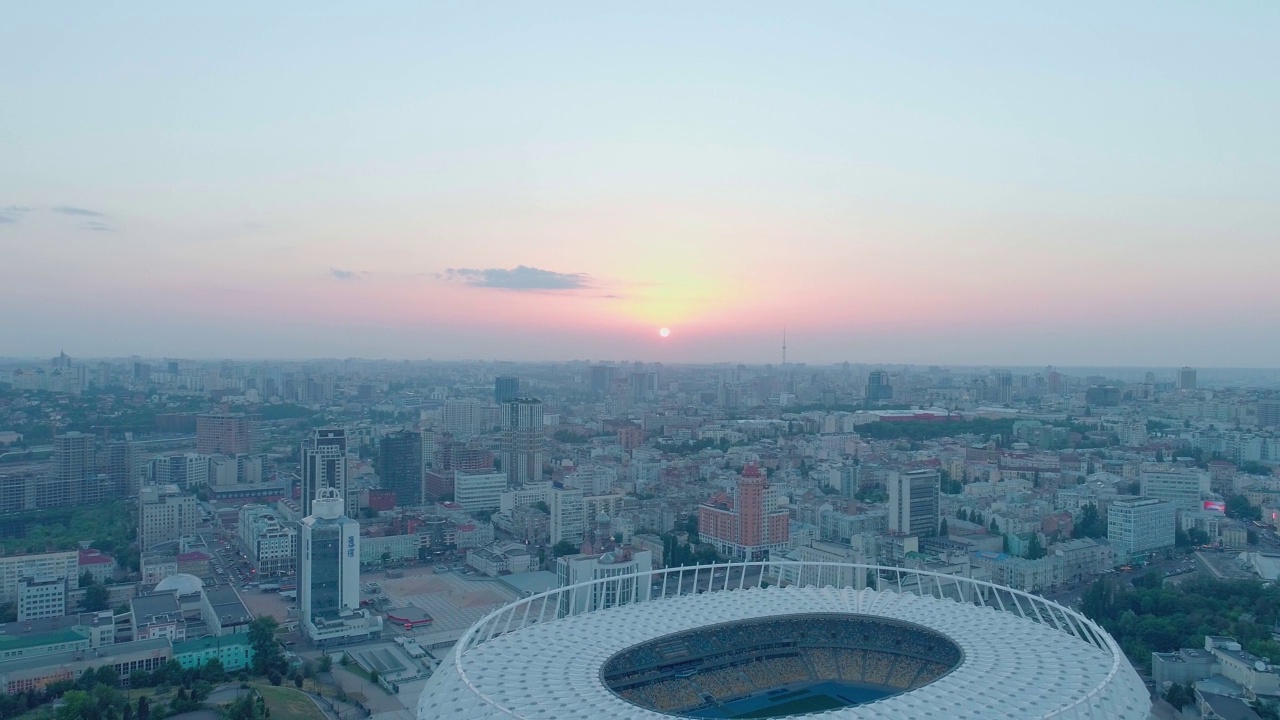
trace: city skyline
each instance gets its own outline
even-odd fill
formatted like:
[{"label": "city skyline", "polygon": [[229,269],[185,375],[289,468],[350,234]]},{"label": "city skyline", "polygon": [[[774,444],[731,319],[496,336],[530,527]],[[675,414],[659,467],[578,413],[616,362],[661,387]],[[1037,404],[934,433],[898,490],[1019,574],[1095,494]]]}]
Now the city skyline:
[{"label": "city skyline", "polygon": [[107,8],[83,6],[75,18],[35,5],[12,10],[0,48],[6,106],[0,175],[0,282],[11,301],[0,355],[41,355],[61,346],[92,356],[506,358],[524,361],[633,356],[662,362],[779,362],[783,327],[793,362],[1269,367],[1280,354],[1280,298],[1272,288],[1280,147],[1268,124],[1280,108],[1265,88],[1278,11],[1271,7],[1006,6],[978,16],[936,3],[911,9],[814,4],[801,11],[758,5],[482,8],[288,9],[271,16],[233,5],[139,19]]}]

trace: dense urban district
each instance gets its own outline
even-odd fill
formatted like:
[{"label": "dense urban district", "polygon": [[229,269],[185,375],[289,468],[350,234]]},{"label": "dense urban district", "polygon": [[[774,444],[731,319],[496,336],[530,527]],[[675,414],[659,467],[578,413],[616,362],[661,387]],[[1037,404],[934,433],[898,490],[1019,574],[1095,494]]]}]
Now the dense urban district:
[{"label": "dense urban district", "polygon": [[[675,366],[646,363],[399,362],[350,360],[211,362],[140,358],[83,360],[62,354],[50,360],[0,360],[0,717],[105,720],[414,717],[419,695],[451,647],[478,619],[516,599],[599,578],[734,560],[764,561],[757,583],[786,585],[797,580],[767,561],[794,560],[928,570],[1028,591],[1081,611],[1111,632],[1146,682],[1162,718],[1183,707],[1207,717],[1280,718],[1280,538],[1280,373],[1202,369],[1010,369],[796,364]],[[698,593],[724,574],[709,572],[683,583],[628,586],[630,595],[583,599],[584,603],[634,603],[653,593]]]}]

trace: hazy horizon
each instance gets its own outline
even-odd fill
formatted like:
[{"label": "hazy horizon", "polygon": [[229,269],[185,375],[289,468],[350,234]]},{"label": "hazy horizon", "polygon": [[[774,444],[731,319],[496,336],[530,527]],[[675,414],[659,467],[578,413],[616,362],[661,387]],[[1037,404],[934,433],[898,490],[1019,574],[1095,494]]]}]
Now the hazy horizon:
[{"label": "hazy horizon", "polygon": [[1072,6],[811,3],[800,7],[753,3],[602,5],[261,5],[232,2],[200,7],[14,6],[0,31],[0,250],[5,316],[0,355],[226,357],[555,358],[625,356],[671,363],[780,363],[783,328],[792,362],[994,366],[1269,368],[1280,358],[1280,143],[1273,49],[1280,44],[1280,5],[1077,4]]}]

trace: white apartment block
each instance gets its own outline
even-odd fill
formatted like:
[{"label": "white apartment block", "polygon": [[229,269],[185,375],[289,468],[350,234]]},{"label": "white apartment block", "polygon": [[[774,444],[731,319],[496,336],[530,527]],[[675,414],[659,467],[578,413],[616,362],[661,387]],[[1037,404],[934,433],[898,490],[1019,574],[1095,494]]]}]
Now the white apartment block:
[{"label": "white apartment block", "polygon": [[1140,554],[1172,547],[1175,543],[1175,524],[1176,508],[1171,503],[1155,499],[1117,500],[1108,507],[1108,538],[1119,560],[1127,561]]},{"label": "white apartment block", "polygon": [[553,488],[549,505],[551,510],[550,517],[550,543],[554,545],[561,540],[576,544],[583,542],[585,528],[584,495],[582,489],[566,488]]},{"label": "white apartment block", "polygon": [[60,552],[0,557],[0,602],[18,602],[20,581],[24,578],[42,577],[65,578],[70,589],[78,589],[78,551]]},{"label": "white apartment block", "polygon": [[277,513],[269,507],[261,505],[245,505],[240,508],[238,522],[238,540],[248,559],[259,575],[280,575],[296,568],[298,541],[296,529],[281,522]]},{"label": "white apartment block", "polygon": [[550,506],[550,498],[552,487],[550,481],[540,483],[530,483],[520,488],[506,491],[501,494],[500,501],[500,511],[510,513],[516,506],[531,506],[538,501],[546,503]]},{"label": "white apartment block", "polygon": [[455,475],[455,501],[469,512],[488,511],[498,511],[501,507],[501,496],[507,489],[507,475],[503,473],[458,471]]},{"label": "white apartment block", "polygon": [[174,484],[150,485],[141,488],[139,498],[139,535],[140,547],[144,551],[160,543],[176,541],[183,536],[192,534],[199,519],[199,508],[195,497],[184,493]]},{"label": "white apartment block", "polygon": [[1210,473],[1194,468],[1179,468],[1163,466],[1147,466],[1142,469],[1140,475],[1141,495],[1145,498],[1163,500],[1172,504],[1179,510],[1190,511],[1203,509],[1202,501],[1211,494]]},{"label": "white apartment block", "polygon": [[42,577],[38,578],[24,578],[19,582],[17,620],[21,622],[38,619],[63,617],[66,613],[67,579],[60,577]]}]

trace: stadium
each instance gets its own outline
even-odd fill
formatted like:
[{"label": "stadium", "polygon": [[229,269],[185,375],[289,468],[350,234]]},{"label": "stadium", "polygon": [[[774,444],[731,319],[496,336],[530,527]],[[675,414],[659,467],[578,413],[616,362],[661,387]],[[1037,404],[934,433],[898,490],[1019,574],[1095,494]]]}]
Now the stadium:
[{"label": "stadium", "polygon": [[420,720],[499,718],[555,719],[768,718],[807,716],[829,720],[885,718],[1050,718],[1066,720],[1147,720],[1151,709],[1147,690],[1112,638],[1091,620],[1043,598],[981,581],[901,568],[815,563],[765,562],[679,568],[596,580],[525,598],[495,611],[467,631],[429,681],[418,703]]}]

